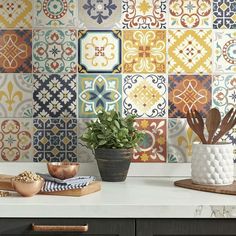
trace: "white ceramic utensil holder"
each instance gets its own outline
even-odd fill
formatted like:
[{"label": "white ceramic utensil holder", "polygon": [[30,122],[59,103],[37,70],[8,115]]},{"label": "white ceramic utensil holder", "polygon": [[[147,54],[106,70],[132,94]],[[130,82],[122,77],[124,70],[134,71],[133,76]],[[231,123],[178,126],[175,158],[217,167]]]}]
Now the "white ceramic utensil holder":
[{"label": "white ceramic utensil holder", "polygon": [[233,146],[230,144],[225,144],[193,144],[192,162],[191,167],[192,180],[194,184],[213,185],[229,185],[233,183],[234,179],[234,167]]}]

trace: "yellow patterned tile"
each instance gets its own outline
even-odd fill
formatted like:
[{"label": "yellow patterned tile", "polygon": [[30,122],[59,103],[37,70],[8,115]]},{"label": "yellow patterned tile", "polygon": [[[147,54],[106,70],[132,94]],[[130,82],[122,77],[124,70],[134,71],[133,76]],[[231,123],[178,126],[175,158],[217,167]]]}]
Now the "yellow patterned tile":
[{"label": "yellow patterned tile", "polygon": [[126,73],[164,73],[166,69],[166,32],[163,30],[125,30],[123,38],[123,71]]},{"label": "yellow patterned tile", "polygon": [[168,57],[169,73],[179,74],[180,73],[187,73],[191,74],[200,73],[200,74],[205,73],[212,73],[212,61],[211,57],[212,53],[211,45],[212,41],[212,30],[169,30],[169,36],[168,43],[169,41]]},{"label": "yellow patterned tile", "polygon": [[1,0],[0,3],[0,28],[31,28],[32,26],[32,2],[34,1],[28,0]]}]

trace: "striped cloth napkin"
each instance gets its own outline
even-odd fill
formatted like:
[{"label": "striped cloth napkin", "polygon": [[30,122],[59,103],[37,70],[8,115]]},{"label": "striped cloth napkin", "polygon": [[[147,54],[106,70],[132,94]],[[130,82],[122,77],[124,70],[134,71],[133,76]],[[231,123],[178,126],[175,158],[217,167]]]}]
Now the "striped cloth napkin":
[{"label": "striped cloth napkin", "polygon": [[53,177],[47,174],[41,174],[39,173],[37,174],[44,178],[45,181],[42,191],[47,192],[62,191],[64,190],[79,189],[87,186],[94,181],[95,181],[95,177],[93,176],[79,176],[72,178],[64,180],[61,180]]}]

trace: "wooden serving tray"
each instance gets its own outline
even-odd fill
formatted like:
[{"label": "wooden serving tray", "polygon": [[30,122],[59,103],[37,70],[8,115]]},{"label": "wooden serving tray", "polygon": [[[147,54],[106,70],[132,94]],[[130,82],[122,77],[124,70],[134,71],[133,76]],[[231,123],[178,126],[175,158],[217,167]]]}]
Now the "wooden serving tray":
[{"label": "wooden serving tray", "polygon": [[[49,192],[45,192],[41,191],[37,194],[55,195],[66,196],[82,196],[102,190],[101,189],[101,182],[97,181],[95,181],[83,188],[79,189],[68,190]],[[11,182],[14,176],[8,175],[0,175],[0,190],[14,191],[14,189]]]},{"label": "wooden serving tray", "polygon": [[184,180],[175,181],[174,184],[176,186],[191,189],[195,190],[202,191],[210,192],[223,194],[236,195],[236,181],[232,182],[234,183],[230,185],[220,186],[216,186],[206,185],[194,184],[191,179],[182,179]]}]

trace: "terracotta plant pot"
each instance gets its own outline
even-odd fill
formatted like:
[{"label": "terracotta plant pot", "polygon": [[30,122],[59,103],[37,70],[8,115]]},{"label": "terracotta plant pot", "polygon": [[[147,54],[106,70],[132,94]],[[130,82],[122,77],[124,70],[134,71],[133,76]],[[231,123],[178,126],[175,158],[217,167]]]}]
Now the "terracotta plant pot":
[{"label": "terracotta plant pot", "polygon": [[233,146],[230,144],[226,144],[223,143],[219,144],[193,144],[192,164],[191,165],[192,175],[192,179],[193,183],[197,184],[210,185],[229,185],[233,183],[234,179],[234,163]]},{"label": "terracotta plant pot", "polygon": [[101,177],[103,181],[114,182],[120,182],[125,181],[129,168],[133,152],[133,150],[131,149],[96,149],[95,152],[95,158],[96,158]]}]

